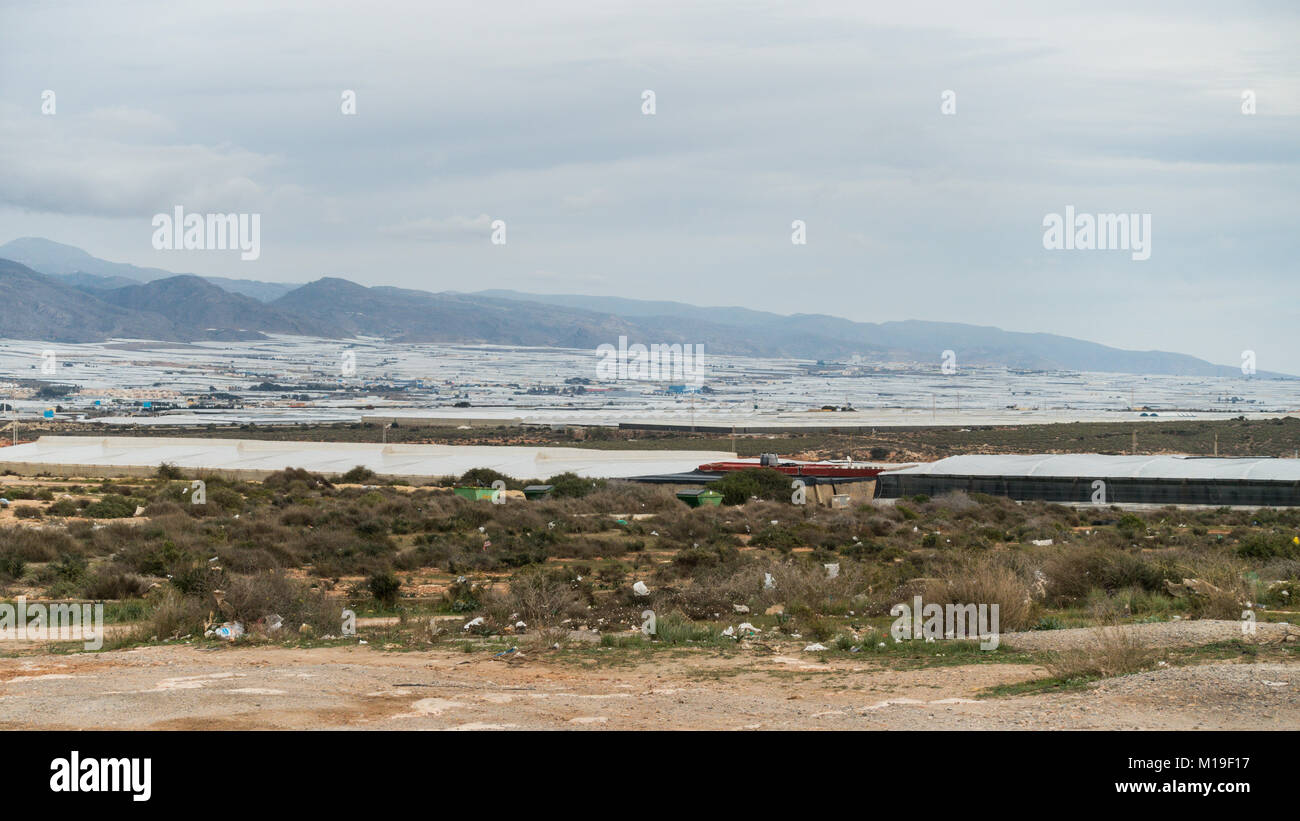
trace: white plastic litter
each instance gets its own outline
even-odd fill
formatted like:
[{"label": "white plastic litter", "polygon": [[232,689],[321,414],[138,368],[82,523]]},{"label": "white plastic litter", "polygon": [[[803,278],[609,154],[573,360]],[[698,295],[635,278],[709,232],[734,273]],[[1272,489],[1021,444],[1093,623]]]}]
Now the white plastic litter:
[{"label": "white plastic litter", "polygon": [[473,619],[468,622],[463,626],[462,630],[468,630],[474,627],[485,625],[485,618],[480,616]]},{"label": "white plastic litter", "polygon": [[814,643],[806,646],[804,649],[805,652],[817,652],[829,650],[827,647],[820,643]]},{"label": "white plastic litter", "polygon": [[650,592],[648,588],[643,581],[638,581],[631,587],[637,596],[648,596]]},{"label": "white plastic litter", "polygon": [[232,641],[244,635],[244,628],[241,622],[227,622],[212,630],[205,633],[205,636],[214,636]]}]

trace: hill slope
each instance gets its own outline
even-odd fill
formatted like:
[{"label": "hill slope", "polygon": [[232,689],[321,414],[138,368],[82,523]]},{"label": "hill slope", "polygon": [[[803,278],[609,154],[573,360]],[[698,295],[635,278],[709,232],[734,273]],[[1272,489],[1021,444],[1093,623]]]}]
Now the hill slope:
[{"label": "hill slope", "polygon": [[[343,335],[339,327],[312,318],[291,315],[246,296],[226,291],[197,276],[181,275],[137,285],[96,292],[100,299],[122,308],[163,315],[182,327],[198,332],[218,331],[235,332],[268,332],[336,338]],[[241,338],[227,333],[222,338]]]},{"label": "hill slope", "polygon": [[13,261],[0,259],[0,337],[74,343],[100,341],[114,337],[178,340],[193,338],[191,334],[167,318],[156,314],[122,308],[105,302]]},{"label": "hill slope", "polygon": [[859,354],[891,361],[938,361],[944,349],[957,351],[959,362],[1025,369],[1072,370],[1200,376],[1239,376],[1238,368],[1216,365],[1189,355],[1157,351],[1131,351],[1054,334],[1005,331],[995,327],[913,320],[872,323],[857,322],[833,316],[806,314],[784,315],[736,307],[701,307],[674,302],[577,295],[540,295],[502,290],[491,290],[469,295],[506,299],[527,300],[559,306],[607,311],[646,324],[658,325],[668,321],[746,328],[752,335],[768,337],[768,345],[794,352],[790,355],[812,358],[834,358]]}]

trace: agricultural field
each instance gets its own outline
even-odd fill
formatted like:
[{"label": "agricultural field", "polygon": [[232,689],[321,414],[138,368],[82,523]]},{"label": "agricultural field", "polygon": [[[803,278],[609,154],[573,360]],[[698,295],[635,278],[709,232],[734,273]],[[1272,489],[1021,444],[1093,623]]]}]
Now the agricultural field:
[{"label": "agricultural field", "polygon": [[[1300,612],[1300,510],[1122,510],[1106,507],[1076,508],[962,494],[863,504],[847,510],[791,505],[786,478],[755,470],[720,482],[727,505],[691,509],[664,487],[557,476],[549,499],[525,500],[522,480],[482,470],[419,487],[383,483],[360,468],[335,481],[292,468],[255,483],[189,475],[164,464],[152,479],[0,478],[0,600],[103,601],[108,625],[102,649],[86,652],[78,642],[8,642],[0,646],[0,727],[696,727],[761,728],[962,727],[1281,728],[1300,722]],[[998,604],[998,639],[990,649],[948,634],[898,638],[895,606]],[[508,489],[498,503],[456,496],[455,485],[487,486],[500,478]],[[190,503],[194,479],[204,481],[203,504]],[[237,624],[233,640],[217,631]]]}]

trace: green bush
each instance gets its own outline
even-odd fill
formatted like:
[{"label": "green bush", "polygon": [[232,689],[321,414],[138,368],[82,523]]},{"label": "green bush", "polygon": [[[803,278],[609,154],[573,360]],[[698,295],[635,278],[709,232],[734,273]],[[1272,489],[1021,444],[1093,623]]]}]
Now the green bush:
[{"label": "green bush", "polygon": [[710,489],[723,493],[722,503],[728,505],[741,505],[756,497],[761,500],[780,501],[790,501],[793,492],[791,477],[772,468],[757,468],[732,472],[711,484]]},{"label": "green bush", "polygon": [[386,607],[391,607],[396,604],[401,586],[400,580],[391,572],[382,571],[370,574],[365,586],[377,602]]},{"label": "green bush", "polygon": [[346,483],[359,484],[372,483],[377,476],[375,472],[363,466],[359,465],[349,470],[340,477],[339,481]]},{"label": "green bush", "polygon": [[458,486],[481,487],[491,487],[493,482],[499,480],[504,482],[507,489],[517,490],[522,488],[523,484],[518,480],[492,469],[486,468],[475,468],[467,471],[458,478],[457,482]]},{"label": "green bush", "polygon": [[769,525],[758,532],[751,540],[750,544],[757,547],[773,548],[785,553],[801,545],[801,539],[792,529],[775,525]]},{"label": "green bush", "polygon": [[604,480],[595,480],[582,478],[571,472],[567,472],[553,476],[546,480],[545,484],[553,485],[553,489],[550,495],[557,498],[581,498],[596,490],[604,488],[606,484]]},{"label": "green bush", "polygon": [[184,478],[185,474],[180,468],[171,463],[163,462],[159,466],[155,472],[155,476],[160,479],[171,480],[178,480]]},{"label": "green bush", "polygon": [[46,511],[47,515],[62,517],[74,516],[79,515],[80,509],[74,500],[68,499],[62,499],[53,503]]},{"label": "green bush", "polygon": [[1117,527],[1118,532],[1126,538],[1133,539],[1146,534],[1146,522],[1135,514],[1131,513],[1125,513],[1120,517]]},{"label": "green bush", "polygon": [[1257,533],[1243,540],[1236,550],[1238,556],[1244,558],[1262,559],[1277,558],[1295,558],[1300,557],[1300,549],[1294,542],[1294,537],[1288,537],[1284,535]]},{"label": "green bush", "polygon": [[85,508],[84,515],[93,518],[129,518],[135,515],[136,503],[121,495],[110,493]]},{"label": "green bush", "polygon": [[20,580],[25,572],[26,562],[22,557],[11,554],[0,556],[0,573],[14,580]]}]

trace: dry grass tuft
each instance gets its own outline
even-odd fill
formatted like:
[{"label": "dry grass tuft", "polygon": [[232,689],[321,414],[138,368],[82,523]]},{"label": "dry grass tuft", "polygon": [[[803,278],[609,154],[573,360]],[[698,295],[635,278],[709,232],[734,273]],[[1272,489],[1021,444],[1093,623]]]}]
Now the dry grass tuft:
[{"label": "dry grass tuft", "polygon": [[1090,646],[1059,652],[1045,665],[1052,676],[1061,679],[1112,677],[1145,671],[1154,667],[1157,659],[1157,651],[1140,643],[1134,632],[1119,626],[1097,628]]}]

